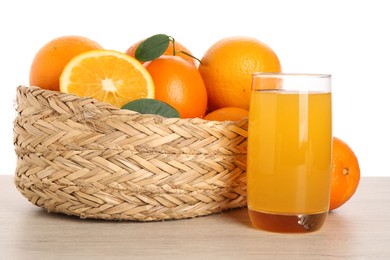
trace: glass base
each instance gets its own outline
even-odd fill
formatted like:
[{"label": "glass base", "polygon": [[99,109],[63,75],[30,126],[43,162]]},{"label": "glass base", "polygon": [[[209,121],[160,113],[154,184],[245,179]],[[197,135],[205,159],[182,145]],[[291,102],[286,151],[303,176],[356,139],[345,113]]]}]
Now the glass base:
[{"label": "glass base", "polygon": [[252,210],[248,209],[250,219],[254,227],[264,230],[272,232],[287,233],[304,233],[316,231],[320,229],[325,221],[327,216],[328,212],[321,213],[317,214],[287,215],[283,215],[266,213]]}]

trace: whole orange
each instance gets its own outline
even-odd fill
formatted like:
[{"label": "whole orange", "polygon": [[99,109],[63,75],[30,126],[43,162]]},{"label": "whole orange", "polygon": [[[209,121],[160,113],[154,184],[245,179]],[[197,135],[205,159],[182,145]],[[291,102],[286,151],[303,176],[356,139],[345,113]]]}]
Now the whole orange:
[{"label": "whole orange", "polygon": [[[197,63],[196,59],[195,59],[190,56],[183,53],[184,52],[189,54],[192,55],[192,53],[183,45],[179,42],[175,41],[175,50],[173,47],[173,43],[174,42],[170,41],[167,49],[164,54],[165,55],[172,55],[182,57],[182,58],[197,67]],[[126,52],[126,54],[131,55],[129,56],[135,57],[135,53],[137,48],[143,41],[144,40],[141,40],[130,46]]]},{"label": "whole orange", "polygon": [[72,36],[64,36],[53,39],[40,48],[36,54],[31,65],[29,82],[31,86],[37,86],[46,89],[59,91],[59,78],[64,68],[71,59],[77,55],[90,50],[103,49],[98,43],[90,39],[80,36],[70,35]]},{"label": "whole orange", "polygon": [[207,120],[220,121],[238,121],[244,119],[248,117],[248,110],[236,107],[225,107],[213,111],[205,115],[203,119]]},{"label": "whole orange", "polygon": [[333,138],[332,163],[331,190],[330,201],[330,211],[338,208],[348,201],[354,194],[358,187],[360,179],[360,170],[358,160],[353,150],[349,147],[347,143],[336,137]]},{"label": "whole orange", "polygon": [[222,39],[211,46],[206,52],[202,58],[198,69],[204,80],[208,94],[208,107],[211,111],[223,107],[240,107],[244,109],[249,109],[250,96],[252,79],[252,73],[257,72],[281,72],[281,66],[278,57],[272,49],[264,43],[254,38],[237,36]]},{"label": "whole orange", "polygon": [[182,58],[177,56],[163,55],[162,56],[150,62],[145,63],[145,67],[149,72],[153,80],[155,88],[155,99],[166,102],[177,110],[180,114],[180,118],[191,118],[204,116],[207,106],[207,92],[201,76],[196,67],[186,61]]}]

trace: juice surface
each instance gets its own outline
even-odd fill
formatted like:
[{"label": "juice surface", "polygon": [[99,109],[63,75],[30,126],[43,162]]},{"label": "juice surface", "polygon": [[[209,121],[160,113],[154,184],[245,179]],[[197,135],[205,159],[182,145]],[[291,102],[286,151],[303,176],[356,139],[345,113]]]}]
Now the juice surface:
[{"label": "juice surface", "polygon": [[331,93],[317,93],[276,91],[252,91],[249,117],[248,156],[247,174],[248,178],[248,209],[256,211],[283,214],[314,214],[328,211],[329,203],[331,164],[332,127],[331,122]]}]

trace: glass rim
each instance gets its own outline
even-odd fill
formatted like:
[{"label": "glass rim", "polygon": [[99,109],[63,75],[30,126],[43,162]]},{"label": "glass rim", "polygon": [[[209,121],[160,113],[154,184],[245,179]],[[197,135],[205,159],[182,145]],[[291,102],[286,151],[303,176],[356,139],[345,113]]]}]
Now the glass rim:
[{"label": "glass rim", "polygon": [[277,72],[254,72],[253,74],[252,72],[252,77],[262,76],[267,77],[288,77],[286,76],[292,77],[296,77],[301,76],[306,77],[325,78],[331,78],[332,75],[331,74],[319,73],[295,73]]}]

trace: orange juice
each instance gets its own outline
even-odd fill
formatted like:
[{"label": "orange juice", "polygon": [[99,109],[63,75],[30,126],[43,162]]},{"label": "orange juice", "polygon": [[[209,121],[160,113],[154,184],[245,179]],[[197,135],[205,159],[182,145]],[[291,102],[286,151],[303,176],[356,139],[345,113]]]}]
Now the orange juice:
[{"label": "orange juice", "polygon": [[317,229],[322,225],[329,208],[332,133],[331,118],[331,92],[306,92],[275,90],[252,90],[249,118],[248,151],[247,173],[248,183],[247,189],[249,213],[252,223],[260,228],[285,232],[297,232]]}]

